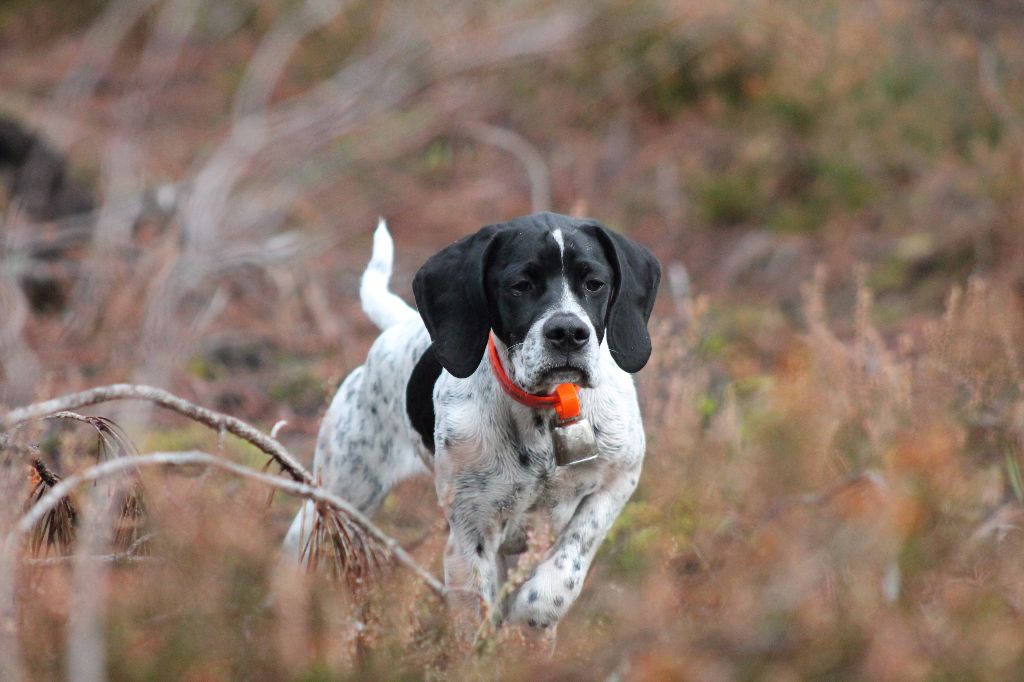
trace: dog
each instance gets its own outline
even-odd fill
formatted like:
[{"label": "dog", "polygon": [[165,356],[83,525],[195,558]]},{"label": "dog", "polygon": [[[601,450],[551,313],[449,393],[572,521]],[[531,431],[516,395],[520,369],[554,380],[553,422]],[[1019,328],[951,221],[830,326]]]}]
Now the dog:
[{"label": "dog", "polygon": [[[393,486],[410,476],[432,472],[439,503],[450,527],[444,557],[444,580],[453,595],[476,594],[505,621],[535,628],[555,627],[578,596],[597,549],[636,487],[645,453],[645,437],[632,376],[650,359],[651,343],[647,327],[661,278],[660,263],[647,249],[595,221],[541,212],[483,228],[432,255],[416,274],[413,285],[418,312],[389,290],[394,246],[383,219],[374,234],[372,258],[361,280],[360,295],[364,311],[382,331],[363,364],[346,377],[332,401],[319,430],[314,461],[315,476],[330,490],[372,516]],[[557,538],[545,557],[514,592],[499,600],[508,560],[525,550],[528,522],[537,514],[546,516]],[[567,385],[578,400],[582,431],[592,430],[590,449],[578,463],[556,466],[556,442],[564,423],[548,403]],[[284,545],[287,554],[298,556],[309,532],[311,506],[297,514]],[[538,406],[519,401],[549,401]]]}]

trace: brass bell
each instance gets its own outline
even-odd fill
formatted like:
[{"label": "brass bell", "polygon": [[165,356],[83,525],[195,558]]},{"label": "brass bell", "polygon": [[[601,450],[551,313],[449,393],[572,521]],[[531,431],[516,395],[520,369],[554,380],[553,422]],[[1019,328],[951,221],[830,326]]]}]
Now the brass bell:
[{"label": "brass bell", "polygon": [[558,466],[567,466],[595,459],[598,455],[596,437],[589,420],[582,418],[578,418],[558,422],[551,430],[555,461]]}]

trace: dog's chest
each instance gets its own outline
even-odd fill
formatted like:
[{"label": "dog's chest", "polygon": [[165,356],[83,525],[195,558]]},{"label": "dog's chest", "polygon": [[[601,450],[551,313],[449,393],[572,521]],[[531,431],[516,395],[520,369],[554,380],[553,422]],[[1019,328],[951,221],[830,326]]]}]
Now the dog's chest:
[{"label": "dog's chest", "polygon": [[526,418],[514,419],[510,429],[513,435],[508,442],[516,464],[513,478],[524,487],[521,507],[528,511],[544,511],[578,499],[599,488],[608,461],[599,459],[568,466],[556,466],[552,430],[554,426],[552,416],[534,412]]},{"label": "dog's chest", "polygon": [[454,522],[503,524],[512,530],[527,513],[550,514],[555,521],[575,509],[581,499],[603,487],[610,475],[643,457],[643,437],[631,382],[627,375],[621,382],[612,374],[605,389],[582,393],[583,414],[595,428],[598,458],[569,466],[556,466],[552,436],[553,410],[528,408],[506,399],[486,366],[469,380],[454,380],[445,373],[439,379],[434,392],[436,455],[432,460],[439,501]]}]

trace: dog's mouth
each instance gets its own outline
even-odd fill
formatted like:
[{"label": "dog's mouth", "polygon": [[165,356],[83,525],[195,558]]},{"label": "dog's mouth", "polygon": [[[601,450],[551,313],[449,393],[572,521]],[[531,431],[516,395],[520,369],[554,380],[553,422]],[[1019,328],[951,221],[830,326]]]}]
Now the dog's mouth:
[{"label": "dog's mouth", "polygon": [[522,389],[530,393],[544,395],[551,393],[558,384],[571,383],[584,388],[595,388],[594,378],[591,374],[590,363],[583,353],[559,353],[549,355],[532,368],[523,367],[523,363],[513,363],[514,379]]},{"label": "dog's mouth", "polygon": [[566,364],[564,365],[553,366],[544,370],[539,377],[539,383],[552,386],[564,383],[573,383],[585,387],[590,387],[590,378],[588,373],[582,368]]}]

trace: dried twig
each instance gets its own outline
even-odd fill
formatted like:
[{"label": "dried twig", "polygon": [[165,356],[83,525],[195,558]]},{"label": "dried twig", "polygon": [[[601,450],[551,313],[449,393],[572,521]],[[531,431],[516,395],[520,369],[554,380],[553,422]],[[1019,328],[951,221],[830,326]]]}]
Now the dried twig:
[{"label": "dried twig", "polygon": [[[152,563],[159,562],[157,558],[151,556],[134,554],[127,552],[113,553],[82,557],[81,560],[101,563],[120,564]],[[45,568],[70,565],[76,557],[72,555],[61,555],[44,558],[28,558],[22,560],[21,565],[32,568]]]},{"label": "dried twig", "polygon": [[440,596],[445,596],[451,591],[411,557],[398,542],[379,529],[364,515],[349,503],[316,487],[257,471],[204,452],[187,451],[155,453],[129,458],[116,459],[101,463],[62,480],[24,514],[7,536],[4,545],[5,554],[17,552],[22,537],[78,485],[115,475],[129,468],[167,465],[178,466],[201,465],[220,469],[342,512],[398,562],[418,576],[430,589]]},{"label": "dried twig", "polygon": [[[299,487],[285,490],[317,501],[313,535],[301,554],[309,567],[315,569],[325,555],[331,556],[334,575],[344,577],[352,584],[358,584],[380,563],[379,556],[383,551],[401,560],[408,557],[396,542],[374,527],[358,509],[318,488],[311,476],[284,448],[279,442],[238,419],[200,407],[162,390],[151,387],[122,384],[98,388],[31,405],[12,411],[0,419],[0,428],[6,428],[42,416],[58,414],[67,417],[67,410],[110,400],[129,398],[149,400],[220,431],[226,430],[257,446],[271,457],[293,479],[292,484]],[[221,459],[222,467],[244,476],[255,475],[265,482],[275,481],[278,489],[282,479],[253,471]],[[81,474],[58,483],[36,502],[36,506],[59,490],[69,489],[86,474]],[[118,458],[109,462],[117,471],[147,460],[141,457]],[[73,416],[88,421],[102,418]]]},{"label": "dried twig", "polygon": [[104,417],[78,414],[69,410],[62,410],[46,417],[50,419],[66,419],[76,421],[90,425],[95,429],[98,435],[98,457],[102,460],[123,456],[128,456],[138,454],[138,450],[121,428],[113,421]]},{"label": "dried twig", "polygon": [[350,526],[345,519],[325,504],[317,504],[311,531],[301,552],[300,557],[310,572],[315,572],[320,566],[323,559],[328,556],[332,559],[329,566],[333,578],[337,580],[345,580],[354,592],[365,587],[364,580],[369,576],[382,564],[386,554],[378,543],[365,541],[361,534],[351,532]]},{"label": "dried twig", "polygon": [[[66,497],[39,523],[33,532],[29,546],[32,554],[38,556],[45,547],[46,552],[55,547],[65,555],[69,552],[74,543],[78,521],[78,511],[71,499]],[[49,416],[48,418],[68,419],[88,424],[94,428],[98,435],[97,455],[100,461],[138,454],[135,446],[119,427],[109,419],[62,411]],[[113,540],[114,546],[119,548],[134,547],[144,513],[141,487],[136,479],[128,488],[122,498]],[[61,477],[45,466],[36,447],[25,450],[32,455],[33,485],[27,506],[30,507],[60,481]]]},{"label": "dried twig", "polygon": [[314,480],[310,473],[277,441],[240,419],[199,406],[162,389],[143,385],[125,384],[112,384],[29,405],[13,410],[0,418],[0,429],[8,429],[19,423],[103,402],[126,399],[146,400],[176,412],[216,430],[225,430],[252,444],[273,458],[295,481],[314,486]]},{"label": "dried twig", "polygon": [[[58,548],[62,554],[68,554],[73,543],[78,515],[69,497],[64,497],[43,518],[33,530],[29,545],[33,555],[38,556],[44,547],[48,550],[52,547]],[[25,509],[29,509],[45,496],[47,492],[59,483],[61,479],[58,475],[49,470],[40,459],[34,458],[32,464],[35,481]]]},{"label": "dried twig", "polygon": [[[106,554],[101,554],[81,557],[81,560],[119,565],[124,564],[157,563],[161,561],[158,557],[154,557],[145,553],[145,543],[153,537],[156,533],[147,533],[136,541],[124,551]],[[21,561],[21,565],[32,568],[45,568],[70,565],[75,558],[72,554],[40,558],[26,558]]]}]

